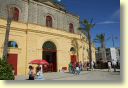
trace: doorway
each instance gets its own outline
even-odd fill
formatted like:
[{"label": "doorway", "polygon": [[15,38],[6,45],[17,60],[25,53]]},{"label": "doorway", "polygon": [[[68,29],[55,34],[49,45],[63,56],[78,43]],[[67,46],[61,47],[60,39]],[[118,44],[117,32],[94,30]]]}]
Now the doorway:
[{"label": "doorway", "polygon": [[10,54],[9,52],[8,57],[8,62],[11,66],[12,64],[13,69],[14,67],[15,75],[17,75],[17,60],[18,54]]},{"label": "doorway", "polygon": [[46,72],[57,72],[57,59],[56,55],[57,57],[57,52],[56,47],[54,43],[50,41],[48,41],[44,43],[43,46],[43,53],[42,58],[46,60],[49,64],[48,66],[43,66],[43,71]]}]

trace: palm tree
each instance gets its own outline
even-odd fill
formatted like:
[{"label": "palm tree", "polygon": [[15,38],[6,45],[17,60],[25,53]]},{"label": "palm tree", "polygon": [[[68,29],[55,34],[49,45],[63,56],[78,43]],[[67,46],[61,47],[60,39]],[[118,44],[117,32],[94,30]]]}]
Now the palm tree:
[{"label": "palm tree", "polygon": [[95,40],[94,38],[94,42],[99,43],[101,44],[101,48],[105,48],[105,34],[101,33],[103,34],[97,34]]},{"label": "palm tree", "polygon": [[97,34],[95,39],[94,40],[95,43],[100,43],[101,45],[101,50],[100,50],[102,57],[103,61],[107,62],[106,61],[106,47],[105,43],[106,39],[105,38],[105,34],[103,33],[101,34]]},{"label": "palm tree", "polygon": [[14,9],[9,7],[8,5],[7,8],[8,12],[7,10],[8,14],[7,21],[7,25],[5,35],[4,45],[3,50],[3,58],[6,59],[7,59],[8,49],[8,45],[9,35],[11,22],[13,17],[13,13]]},{"label": "palm tree", "polygon": [[[79,28],[80,31],[81,29],[81,33],[84,33],[87,37],[89,45],[89,59],[90,63],[92,62],[92,51],[91,46],[92,48],[91,37],[91,31],[90,33],[91,29],[96,25],[93,23],[92,24],[93,18],[90,23],[88,20],[84,19],[81,23],[82,27]],[[90,65],[90,69],[91,67],[91,65]]]}]

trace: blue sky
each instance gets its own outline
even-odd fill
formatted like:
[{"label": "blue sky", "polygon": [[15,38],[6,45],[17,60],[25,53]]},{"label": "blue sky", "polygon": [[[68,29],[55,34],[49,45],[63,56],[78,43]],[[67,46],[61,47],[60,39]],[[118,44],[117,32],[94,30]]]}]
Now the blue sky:
[{"label": "blue sky", "polygon": [[[66,6],[67,10],[75,14],[80,16],[80,20],[83,20],[85,17],[87,20],[91,20],[91,18],[93,18],[95,23],[96,23],[96,26],[92,29],[91,34],[92,32],[92,39],[94,39],[96,35],[96,34],[105,33],[107,38],[113,35],[114,36],[119,38],[117,39],[115,39],[115,45],[116,47],[120,47],[120,0],[61,0],[61,4],[62,3]],[[111,39],[107,41],[106,42],[107,47],[112,47],[112,39]],[[98,45],[100,44],[96,44],[96,47],[100,46]]]}]

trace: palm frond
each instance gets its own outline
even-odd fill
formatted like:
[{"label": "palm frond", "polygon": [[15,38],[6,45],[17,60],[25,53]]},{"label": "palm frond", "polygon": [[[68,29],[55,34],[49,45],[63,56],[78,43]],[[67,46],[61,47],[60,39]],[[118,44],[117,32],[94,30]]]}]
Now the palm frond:
[{"label": "palm frond", "polygon": [[83,28],[79,27],[78,30],[83,30]]},{"label": "palm frond", "polygon": [[95,40],[94,38],[95,42],[97,42],[101,43],[105,42],[105,34],[101,33],[103,34],[97,34]]},{"label": "palm frond", "polygon": [[89,23],[85,18],[82,23],[86,25],[90,24]]}]

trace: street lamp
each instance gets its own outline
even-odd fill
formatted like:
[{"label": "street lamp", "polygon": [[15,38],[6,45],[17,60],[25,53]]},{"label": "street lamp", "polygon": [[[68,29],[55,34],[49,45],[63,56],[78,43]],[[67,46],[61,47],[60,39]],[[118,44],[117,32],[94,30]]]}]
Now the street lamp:
[{"label": "street lamp", "polygon": [[7,23],[5,35],[4,45],[3,50],[3,58],[7,59],[8,49],[8,42],[9,38],[10,26],[12,21],[14,8],[10,8],[9,4],[7,7]]}]

